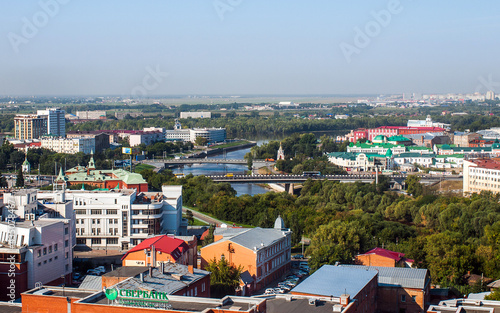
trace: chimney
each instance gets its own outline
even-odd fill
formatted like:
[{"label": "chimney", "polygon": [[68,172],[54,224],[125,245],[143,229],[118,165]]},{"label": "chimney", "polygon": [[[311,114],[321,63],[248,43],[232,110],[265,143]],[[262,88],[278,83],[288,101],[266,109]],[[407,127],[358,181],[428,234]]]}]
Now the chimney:
[{"label": "chimney", "polygon": [[350,300],[350,295],[348,294],[342,294],[340,297],[340,304],[344,306],[348,305]]},{"label": "chimney", "polygon": [[164,274],[164,264],[162,261],[160,264],[160,273],[163,274]]},{"label": "chimney", "polygon": [[188,265],[188,271],[192,274],[194,274],[194,269],[193,265]]},{"label": "chimney", "polygon": [[140,281],[143,282],[144,282],[144,273],[140,273]]},{"label": "chimney", "polygon": [[152,277],[152,268],[150,265],[149,270],[149,276]]}]

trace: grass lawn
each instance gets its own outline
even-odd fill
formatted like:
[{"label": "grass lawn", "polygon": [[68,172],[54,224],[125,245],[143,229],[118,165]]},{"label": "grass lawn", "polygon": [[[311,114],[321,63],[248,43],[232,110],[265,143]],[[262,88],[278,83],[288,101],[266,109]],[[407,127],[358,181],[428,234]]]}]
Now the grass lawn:
[{"label": "grass lawn", "polygon": [[142,163],[135,166],[135,172],[137,173],[147,169],[154,169],[155,167],[151,165]]},{"label": "grass lawn", "polygon": [[[228,226],[232,226],[233,224],[237,226],[240,226],[246,228],[254,228],[255,226],[238,223],[234,223],[230,221],[226,221],[218,219],[219,220],[228,225]],[[206,215],[213,218],[217,219],[217,217],[216,217],[211,214],[203,212],[200,211],[192,208],[193,207],[183,206],[185,207],[192,211],[195,211]]]},{"label": "grass lawn", "polygon": [[251,142],[244,140],[240,140],[242,141],[238,141],[225,144],[221,145],[215,145],[209,148],[225,148],[237,146],[247,144]]}]

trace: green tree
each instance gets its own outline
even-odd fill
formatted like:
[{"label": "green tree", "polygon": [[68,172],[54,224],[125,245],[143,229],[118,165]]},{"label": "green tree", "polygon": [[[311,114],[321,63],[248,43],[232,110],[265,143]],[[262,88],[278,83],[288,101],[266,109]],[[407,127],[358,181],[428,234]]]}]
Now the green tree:
[{"label": "green tree", "polygon": [[227,261],[223,255],[218,262],[215,258],[209,262],[205,269],[211,273],[210,279],[211,281],[211,295],[217,298],[221,298],[227,295],[234,295],[237,287],[239,286],[240,280],[240,276],[243,270],[242,266],[237,267],[233,266]]},{"label": "green tree", "polygon": [[208,139],[204,137],[198,136],[195,140],[195,144],[198,146],[206,146],[208,142]]},{"label": "green tree", "polygon": [[309,262],[311,269],[315,270],[326,264],[334,264],[335,262],[346,263],[352,263],[354,256],[362,251],[366,250],[369,241],[369,237],[363,226],[357,221],[347,221],[335,220],[327,224],[319,227],[312,238],[310,247],[308,249],[308,254],[312,256]]},{"label": "green tree", "polygon": [[248,170],[252,170],[253,166],[253,157],[251,152],[246,154],[244,155],[246,156],[244,156],[247,161]]},{"label": "green tree", "polygon": [[496,288],[492,293],[486,296],[485,295],[485,300],[495,300],[500,301],[500,288]]},{"label": "green tree", "polygon": [[211,224],[209,228],[207,236],[203,239],[202,247],[210,244],[214,242],[214,235],[215,225]]},{"label": "green tree", "polygon": [[15,186],[18,187],[24,187],[25,184],[23,175],[22,171],[22,167],[20,167],[17,174],[16,182]]},{"label": "green tree", "polygon": [[420,183],[420,177],[416,175],[410,175],[406,178],[405,183],[407,187],[407,192],[415,197],[417,197],[423,194],[423,187]]},{"label": "green tree", "polygon": [[8,187],[8,183],[5,177],[3,176],[1,172],[0,173],[0,188],[6,188]]},{"label": "green tree", "polygon": [[193,214],[191,210],[187,210],[186,213],[186,218],[191,226],[194,222],[194,218]]}]

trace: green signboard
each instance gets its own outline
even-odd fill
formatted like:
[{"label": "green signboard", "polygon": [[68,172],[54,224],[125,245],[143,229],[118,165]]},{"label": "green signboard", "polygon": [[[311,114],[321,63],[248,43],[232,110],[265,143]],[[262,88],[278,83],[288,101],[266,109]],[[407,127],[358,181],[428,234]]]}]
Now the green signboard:
[{"label": "green signboard", "polygon": [[127,289],[109,288],[104,290],[105,295],[108,299],[112,301],[117,300],[119,304],[128,306],[141,307],[164,308],[168,308],[170,307],[167,293],[163,292],[158,292],[154,290],[150,291],[146,290],[133,290]]}]

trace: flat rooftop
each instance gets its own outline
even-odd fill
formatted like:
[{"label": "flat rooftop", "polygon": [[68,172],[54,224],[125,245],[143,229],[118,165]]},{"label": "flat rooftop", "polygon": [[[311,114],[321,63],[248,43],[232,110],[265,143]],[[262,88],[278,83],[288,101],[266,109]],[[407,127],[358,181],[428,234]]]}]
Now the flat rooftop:
[{"label": "flat rooftop", "polygon": [[[246,297],[227,296],[222,299],[218,299],[194,297],[176,296],[168,295],[168,304],[171,306],[169,310],[188,312],[202,312],[208,309],[214,309],[218,308],[235,311],[236,312],[247,312],[254,306],[265,302],[265,299],[261,299]],[[78,301],[80,303],[96,304],[103,305],[131,307],[132,306],[125,306],[118,303],[113,303],[105,297],[104,292],[100,291],[92,296]],[[162,308],[156,308],[159,310],[165,310]]]},{"label": "flat rooftop", "polygon": [[267,313],[301,313],[305,312],[322,313],[330,313],[334,312],[333,309],[334,306],[341,307],[339,303],[334,302],[325,300],[317,300],[315,305],[309,304],[309,298],[300,298],[292,297],[292,300],[285,300],[287,298],[277,297],[275,298],[269,298],[266,303],[266,307]]},{"label": "flat rooftop", "polygon": [[97,291],[93,290],[81,290],[83,289],[64,287],[66,288],[59,287],[45,286],[40,287],[32,289],[25,292],[22,294],[39,295],[54,297],[66,297],[82,299],[92,295]]},{"label": "flat rooftop", "polygon": [[22,307],[20,303],[18,304],[11,304],[7,302],[0,302],[0,312],[5,313],[21,313],[22,311]]}]

